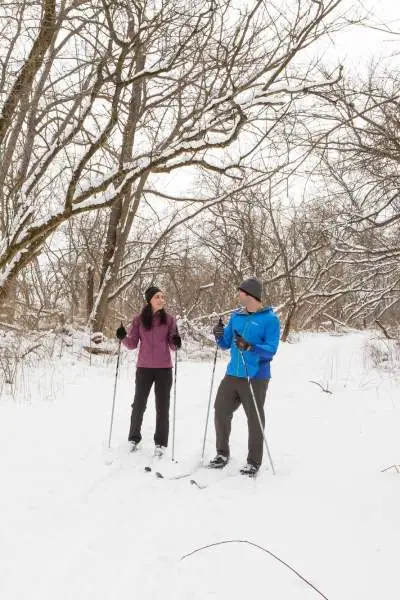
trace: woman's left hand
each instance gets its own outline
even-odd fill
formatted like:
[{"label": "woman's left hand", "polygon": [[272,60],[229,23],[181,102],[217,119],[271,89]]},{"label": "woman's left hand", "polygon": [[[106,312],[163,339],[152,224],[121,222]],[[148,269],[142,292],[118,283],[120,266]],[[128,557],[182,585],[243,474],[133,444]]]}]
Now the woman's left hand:
[{"label": "woman's left hand", "polygon": [[175,345],[177,349],[180,349],[182,345],[182,343],[181,336],[177,333],[175,333],[172,337],[172,341],[174,345]]}]

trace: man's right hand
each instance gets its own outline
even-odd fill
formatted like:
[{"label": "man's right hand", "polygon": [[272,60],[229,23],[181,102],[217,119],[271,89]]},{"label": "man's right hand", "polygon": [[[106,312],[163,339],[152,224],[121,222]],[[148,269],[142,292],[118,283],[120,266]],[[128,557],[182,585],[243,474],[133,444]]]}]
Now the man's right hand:
[{"label": "man's right hand", "polygon": [[214,326],[213,331],[214,336],[218,339],[224,336],[224,325],[221,317],[220,316],[218,323]]}]

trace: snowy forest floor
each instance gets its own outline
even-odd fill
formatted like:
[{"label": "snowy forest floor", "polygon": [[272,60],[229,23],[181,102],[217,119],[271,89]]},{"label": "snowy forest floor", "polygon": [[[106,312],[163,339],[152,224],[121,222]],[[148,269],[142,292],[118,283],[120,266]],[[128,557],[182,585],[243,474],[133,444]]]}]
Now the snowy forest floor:
[{"label": "snowy forest floor", "polygon": [[[369,349],[371,333],[352,333],[344,335],[303,334],[293,344],[282,344],[272,365],[272,378],[267,397],[267,437],[277,473],[273,476],[266,456],[259,475],[254,481],[236,474],[246,457],[247,427],[242,409],[235,415],[231,439],[232,460],[229,474],[200,491],[187,479],[161,480],[143,470],[153,451],[154,402],[151,394],[144,422],[142,448],[131,455],[126,441],[134,388],[135,354],[122,351],[111,450],[107,446],[115,372],[115,358],[92,357],[92,364],[71,353],[20,370],[16,387],[12,391],[3,385],[0,406],[1,493],[0,498],[0,596],[5,600],[120,600],[127,597],[143,600],[242,600],[249,597],[282,600],[309,600],[325,597],[331,600],[370,600],[400,598],[398,567],[400,522],[400,475],[392,465],[400,464],[400,372],[375,369]],[[176,440],[175,453],[179,463],[173,468],[169,455],[160,463],[166,471],[185,469],[200,459],[213,360],[198,362],[181,360],[178,364]],[[297,570],[315,589],[270,555],[249,544],[231,543],[209,547],[182,560],[184,554],[226,540],[244,540],[263,547]],[[223,376],[227,360],[226,353],[217,362],[214,391]],[[214,455],[214,429],[211,415],[206,453],[207,459]]]}]

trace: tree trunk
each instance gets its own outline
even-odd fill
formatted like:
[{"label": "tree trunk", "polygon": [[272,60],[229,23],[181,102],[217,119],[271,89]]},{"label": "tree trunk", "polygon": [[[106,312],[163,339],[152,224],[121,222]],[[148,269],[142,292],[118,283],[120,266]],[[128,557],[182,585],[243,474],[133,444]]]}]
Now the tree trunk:
[{"label": "tree trunk", "polygon": [[14,278],[8,281],[7,281],[3,288],[0,288],[0,322],[10,324],[14,323],[15,315],[16,303],[17,283],[16,278]]},{"label": "tree trunk", "polygon": [[[117,206],[115,210],[113,205],[108,228],[100,281],[99,288],[89,321],[94,331],[103,331],[107,316],[109,301],[109,296],[116,281],[123,256],[126,242],[141,198],[143,188],[147,179],[147,175],[142,177],[136,190],[133,194],[129,191],[129,197],[117,202]],[[124,223],[124,228],[121,230],[122,223]]]},{"label": "tree trunk", "polygon": [[[109,301],[108,297],[117,278],[127,239],[137,210],[144,185],[148,175],[143,175],[135,191],[130,185],[127,191],[116,200],[112,206],[107,230],[105,246],[103,255],[99,286],[95,304],[89,318],[94,331],[102,331],[106,321]],[[132,94],[129,107],[129,115],[125,127],[122,143],[121,164],[127,163],[132,159],[137,122],[139,118],[143,92],[143,83],[133,83]],[[145,65],[145,55],[138,50],[135,72],[141,72]]]},{"label": "tree trunk", "polygon": [[89,265],[87,272],[86,296],[86,311],[87,319],[89,320],[91,314],[93,309],[94,301],[94,269],[92,265]]},{"label": "tree trunk", "polygon": [[290,333],[293,320],[297,308],[296,304],[293,304],[290,309],[285,322],[284,328],[282,333],[281,340],[286,343],[288,337]]}]

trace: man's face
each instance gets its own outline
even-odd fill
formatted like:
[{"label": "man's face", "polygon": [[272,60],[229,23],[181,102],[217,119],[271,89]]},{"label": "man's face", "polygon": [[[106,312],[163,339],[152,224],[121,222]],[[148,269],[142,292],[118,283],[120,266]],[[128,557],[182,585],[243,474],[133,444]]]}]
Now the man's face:
[{"label": "man's face", "polygon": [[241,290],[239,290],[238,293],[239,302],[242,306],[246,307],[247,303],[248,295],[244,292]]},{"label": "man's face", "polygon": [[158,292],[151,298],[150,303],[154,312],[155,312],[164,308],[166,302],[164,294],[162,292]]}]

